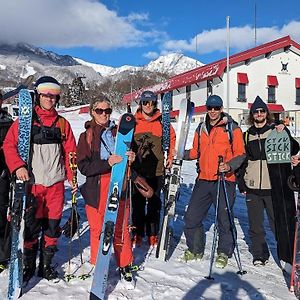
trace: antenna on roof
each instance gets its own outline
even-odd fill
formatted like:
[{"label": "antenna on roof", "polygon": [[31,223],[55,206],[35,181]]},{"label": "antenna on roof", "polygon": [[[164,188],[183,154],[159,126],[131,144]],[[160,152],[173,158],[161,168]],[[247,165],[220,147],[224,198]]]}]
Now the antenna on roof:
[{"label": "antenna on roof", "polygon": [[254,41],[256,47],[257,44],[257,10],[256,1],[254,4]]},{"label": "antenna on roof", "polygon": [[196,33],[196,46],[195,44],[196,50],[195,48],[196,52],[196,58],[197,56],[196,63],[196,69],[198,65],[198,33]]}]

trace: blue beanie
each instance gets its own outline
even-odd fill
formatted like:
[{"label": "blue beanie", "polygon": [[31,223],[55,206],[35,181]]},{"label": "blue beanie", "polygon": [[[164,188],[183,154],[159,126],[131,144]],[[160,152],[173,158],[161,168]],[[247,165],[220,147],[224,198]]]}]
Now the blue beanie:
[{"label": "blue beanie", "polygon": [[268,112],[268,108],[265,102],[263,102],[263,100],[258,96],[257,96],[250,109],[250,112],[253,114],[255,110],[259,109],[259,108],[263,109]]},{"label": "blue beanie", "polygon": [[221,97],[217,95],[211,95],[207,98],[206,105],[207,106],[218,107],[222,107],[223,105],[223,101]]}]

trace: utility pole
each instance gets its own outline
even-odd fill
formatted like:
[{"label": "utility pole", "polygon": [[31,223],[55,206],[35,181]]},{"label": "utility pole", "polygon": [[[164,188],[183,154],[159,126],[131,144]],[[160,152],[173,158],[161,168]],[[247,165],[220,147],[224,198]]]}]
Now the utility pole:
[{"label": "utility pole", "polygon": [[226,64],[227,82],[227,102],[226,100],[227,104],[226,106],[227,110],[228,115],[229,113],[230,107],[229,109],[230,103],[229,105],[230,99],[230,80],[229,71],[230,67],[229,63],[230,47],[230,16],[228,16],[226,17],[227,33],[227,57]]}]

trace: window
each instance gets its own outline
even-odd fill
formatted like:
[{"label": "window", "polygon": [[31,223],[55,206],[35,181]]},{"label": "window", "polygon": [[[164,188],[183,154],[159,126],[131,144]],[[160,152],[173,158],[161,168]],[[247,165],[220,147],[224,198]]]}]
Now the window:
[{"label": "window", "polygon": [[212,83],[214,81],[210,80],[207,80],[207,98],[211,95],[213,94],[213,90]]},{"label": "window", "polygon": [[246,84],[240,83],[238,85],[238,99],[236,99],[240,102],[246,102],[247,98],[246,100]]},{"label": "window", "polygon": [[267,77],[268,93],[268,103],[276,103],[276,88],[278,85],[278,81],[276,76],[272,75],[268,75]]},{"label": "window", "polygon": [[295,78],[296,95],[296,104],[299,105],[300,105],[300,78]]},{"label": "window", "polygon": [[276,87],[274,86],[268,86],[268,103],[276,103]]},{"label": "window", "polygon": [[296,104],[299,105],[300,105],[300,88],[296,88]]},{"label": "window", "polygon": [[242,73],[238,72],[237,74],[238,92],[238,96],[237,100],[240,102],[246,102],[246,84],[250,83],[249,82],[247,73]]},{"label": "window", "polygon": [[191,85],[187,85],[186,88],[186,97],[187,99],[191,99]]}]

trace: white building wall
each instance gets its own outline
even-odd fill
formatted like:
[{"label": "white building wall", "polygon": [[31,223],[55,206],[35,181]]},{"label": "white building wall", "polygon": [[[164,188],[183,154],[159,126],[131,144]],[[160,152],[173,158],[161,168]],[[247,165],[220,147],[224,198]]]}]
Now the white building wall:
[{"label": "white building wall", "polygon": [[[263,55],[254,58],[246,65],[244,61],[235,65],[231,66],[230,73],[230,89],[229,112],[232,117],[241,124],[249,112],[248,103],[252,103],[258,94],[267,104],[268,93],[267,76],[272,75],[277,77],[278,85],[276,88],[276,104],[282,104],[285,110],[282,114],[282,118],[287,115],[293,118],[294,125],[300,129],[300,113],[295,112],[300,110],[300,105],[295,105],[296,97],[295,78],[300,78],[300,54],[291,50],[285,51],[281,49],[274,52],[267,58]],[[191,100],[195,103],[195,107],[204,105],[207,98],[207,81],[203,81],[196,84],[192,84],[191,89]],[[212,92],[222,97],[225,109],[227,105],[227,75],[225,72],[221,78],[214,78],[212,84]],[[237,102],[238,96],[237,72],[243,73],[247,73],[249,82],[246,86],[246,102]],[[178,110],[181,100],[186,97],[186,86],[178,89],[173,90],[173,110]],[[195,121],[203,120],[204,113],[194,117]],[[282,63],[288,63],[287,67],[288,71],[282,71]]]}]

